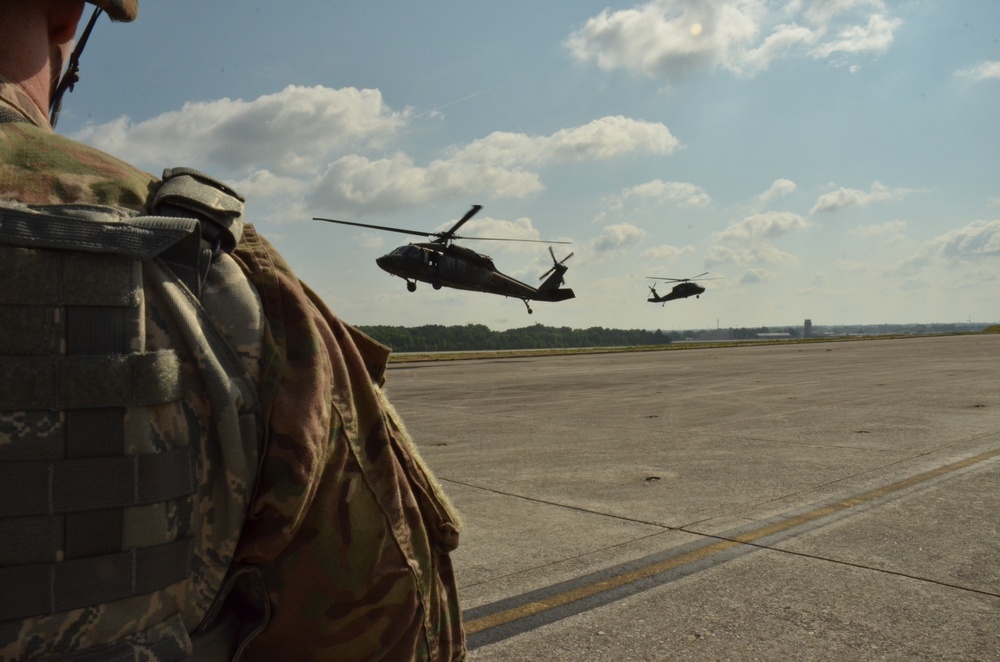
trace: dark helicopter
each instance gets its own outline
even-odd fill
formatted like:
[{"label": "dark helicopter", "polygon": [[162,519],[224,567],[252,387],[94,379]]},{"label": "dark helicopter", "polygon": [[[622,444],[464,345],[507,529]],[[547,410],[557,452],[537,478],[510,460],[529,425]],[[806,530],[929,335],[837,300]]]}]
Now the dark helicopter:
[{"label": "dark helicopter", "polygon": [[455,234],[457,230],[477,213],[483,207],[475,205],[448,230],[441,232],[426,232],[324,218],[313,218],[316,220],[394,232],[435,238],[432,242],[406,244],[376,259],[377,265],[386,272],[404,279],[410,292],[415,292],[417,280],[428,283],[436,290],[443,287],[488,293],[518,298],[524,302],[529,314],[533,312],[527,301],[533,300],[554,302],[574,298],[573,289],[559,287],[564,283],[563,275],[568,269],[565,263],[573,253],[558,261],[550,245],[549,249],[554,265],[540,277],[544,281],[536,288],[498,271],[490,257],[453,243],[458,239],[529,242],[555,244],[567,244],[571,242],[481,237],[463,237]]},{"label": "dark helicopter", "polygon": [[[655,289],[655,285],[650,286],[651,297],[647,299],[648,302],[655,303],[664,303],[668,301],[685,298],[693,296],[700,299],[700,294],[704,292],[705,288],[694,282],[694,279],[707,275],[710,272],[705,272],[694,277],[681,279],[661,277],[646,277],[651,279],[677,283],[670,292],[664,295],[659,295]],[[714,280],[718,278],[712,278],[704,280]]]}]

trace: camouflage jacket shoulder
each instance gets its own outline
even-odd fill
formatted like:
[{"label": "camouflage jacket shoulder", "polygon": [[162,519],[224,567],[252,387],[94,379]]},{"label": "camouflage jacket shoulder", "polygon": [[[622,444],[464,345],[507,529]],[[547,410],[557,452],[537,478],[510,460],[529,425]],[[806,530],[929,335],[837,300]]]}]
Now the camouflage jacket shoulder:
[{"label": "camouflage jacket shoulder", "polygon": [[20,87],[0,78],[0,110],[9,115],[23,117],[24,121],[0,121],[0,195],[1,199],[38,204],[83,203],[117,206],[143,212],[152,185],[157,181],[155,177],[92,147],[53,133],[48,123]]}]

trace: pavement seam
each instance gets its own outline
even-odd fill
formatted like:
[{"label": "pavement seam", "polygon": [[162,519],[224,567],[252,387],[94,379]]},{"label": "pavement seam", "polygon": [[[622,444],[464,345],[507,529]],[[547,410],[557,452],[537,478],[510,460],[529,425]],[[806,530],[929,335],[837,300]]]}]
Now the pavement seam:
[{"label": "pavement seam", "polygon": [[852,566],[1000,598],[995,594],[895,572],[776,548],[772,545],[841,518],[861,507],[889,498],[896,498],[966,469],[1000,457],[998,448],[932,469],[847,498],[833,501],[735,530],[729,535],[699,533],[681,528],[674,529],[699,536],[702,540],[617,566],[590,573],[584,576],[468,610],[464,613],[470,649],[496,642],[564,618],[721,564],[759,549],[764,549]]}]

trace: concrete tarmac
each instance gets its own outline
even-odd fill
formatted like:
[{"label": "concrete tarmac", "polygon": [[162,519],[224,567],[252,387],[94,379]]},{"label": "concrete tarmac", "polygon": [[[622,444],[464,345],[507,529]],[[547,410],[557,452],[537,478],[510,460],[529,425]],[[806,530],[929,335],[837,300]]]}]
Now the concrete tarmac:
[{"label": "concrete tarmac", "polygon": [[1000,370],[1000,334],[582,355],[391,364],[387,392],[464,520],[461,546],[454,554],[472,660],[1000,660]]}]

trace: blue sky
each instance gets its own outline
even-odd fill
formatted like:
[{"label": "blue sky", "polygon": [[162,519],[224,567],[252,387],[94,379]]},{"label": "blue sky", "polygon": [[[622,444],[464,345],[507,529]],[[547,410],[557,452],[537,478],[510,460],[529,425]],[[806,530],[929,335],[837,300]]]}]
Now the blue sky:
[{"label": "blue sky", "polygon": [[[579,0],[460,2],[173,0],[144,3],[134,25],[99,24],[83,55],[81,81],[65,101],[59,130],[155,172],[181,165],[199,168],[233,184],[248,198],[248,216],[343,319],[356,324],[484,324],[497,330],[528,325],[673,329],[831,324],[994,322],[1000,319],[1000,136],[995,117],[1000,100],[1000,2],[861,0],[699,0],[609,4]],[[373,260],[408,240],[407,236],[313,222],[314,215],[429,231],[445,228],[476,203],[484,208],[461,234],[573,241],[567,281],[578,297],[562,303],[536,303],[530,317],[519,300],[421,286],[411,295],[402,280],[379,271]],[[467,241],[462,243],[492,256],[500,270],[533,284],[552,262],[541,244]],[[660,305],[647,303],[649,276],[688,277],[708,271],[703,297]]]}]

